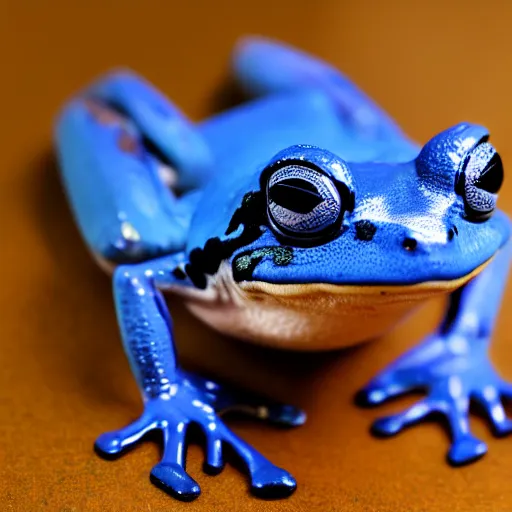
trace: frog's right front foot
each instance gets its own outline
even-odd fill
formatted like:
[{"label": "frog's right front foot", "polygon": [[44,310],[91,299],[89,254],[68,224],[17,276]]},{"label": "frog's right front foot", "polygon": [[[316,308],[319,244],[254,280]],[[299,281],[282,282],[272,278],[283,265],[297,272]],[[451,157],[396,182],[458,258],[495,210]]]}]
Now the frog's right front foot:
[{"label": "frog's right front foot", "polygon": [[162,459],[151,471],[151,479],[153,483],[175,498],[185,501],[191,501],[200,495],[200,486],[185,472],[185,439],[187,428],[191,423],[199,424],[204,432],[206,439],[206,451],[205,471],[211,474],[219,473],[223,467],[223,443],[229,444],[245,462],[251,478],[251,490],[256,496],[266,498],[283,498],[292,494],[297,486],[294,478],[286,471],[275,466],[250,446],[228,429],[216,413],[226,409],[236,409],[276,423],[292,426],[303,424],[305,417],[304,413],[294,407],[275,404],[264,404],[250,397],[244,402],[241,401],[242,395],[229,391],[210,381],[180,373],[180,378],[169,387],[169,392],[146,401],[144,413],[135,421],[122,429],[100,435],[95,444],[96,450],[102,455],[108,457],[119,455],[140,440],[144,435],[153,430],[160,430],[163,435],[164,449]]}]

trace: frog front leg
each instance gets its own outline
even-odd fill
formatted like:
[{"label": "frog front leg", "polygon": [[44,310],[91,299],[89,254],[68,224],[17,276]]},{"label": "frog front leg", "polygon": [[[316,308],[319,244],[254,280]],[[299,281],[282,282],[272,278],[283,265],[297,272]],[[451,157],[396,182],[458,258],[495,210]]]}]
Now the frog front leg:
[{"label": "frog front leg", "polygon": [[[107,75],[66,104],[58,119],[56,137],[61,173],[68,197],[83,237],[92,253],[111,268],[118,264],[113,283],[116,306],[124,346],[144,399],[144,412],[137,420],[124,428],[100,436],[96,444],[97,451],[105,455],[118,455],[141,439],[150,430],[159,430],[163,433],[164,449],[162,461],[150,472],[152,481],[178,499],[189,500],[199,495],[199,487],[185,472],[185,437],[188,424],[199,423],[206,435],[206,468],[213,472],[222,468],[222,444],[229,444],[238,452],[248,467],[254,494],[282,498],[295,490],[295,481],[287,472],[276,467],[229,430],[216,415],[224,410],[236,408],[270,421],[290,425],[299,424],[304,421],[303,413],[292,407],[270,404],[221,387],[207,380],[187,374],[177,365],[171,320],[158,288],[170,286],[194,286],[187,278],[180,279],[172,272],[187,261],[184,252],[190,219],[201,193],[193,191],[176,197],[173,192],[174,185],[182,191],[201,184],[211,169],[209,149],[200,134],[177,108],[144,80],[130,72],[117,72]],[[171,188],[162,178],[162,169],[175,175]]]},{"label": "frog front leg", "polygon": [[390,398],[406,392],[419,389],[427,391],[427,396],[402,413],[376,420],[372,429],[377,435],[390,436],[434,413],[442,415],[447,419],[452,435],[452,442],[447,459],[456,466],[474,461],[486,453],[487,448],[483,442],[472,435],[468,419],[470,402],[474,401],[484,410],[496,434],[503,435],[512,431],[512,420],[507,418],[502,403],[502,398],[512,398],[512,385],[497,374],[489,358],[488,350],[494,325],[505,286],[512,252],[512,244],[508,243],[482,273],[452,295],[446,316],[438,331],[393,363],[358,393],[358,401],[364,405],[377,405]]},{"label": "frog front leg", "polygon": [[173,271],[183,258],[180,254],[135,265],[122,265],[115,272],[113,282],[116,310],[124,347],[144,400],[144,412],[136,421],[125,427],[102,435],[96,442],[96,451],[109,456],[116,455],[137,442],[152,429],[163,432],[164,448],[162,459],[151,471],[151,481],[177,499],[188,500],[196,498],[200,492],[199,485],[185,472],[185,437],[188,426],[194,422],[201,427],[206,437],[206,458],[205,469],[211,473],[221,471],[223,464],[223,444],[229,444],[245,462],[251,478],[251,490],[255,495],[270,498],[278,498],[290,495],[297,485],[289,472],[275,466],[227,428],[217,414],[225,409],[236,408],[272,422],[288,425],[298,425],[304,421],[304,413],[292,407],[260,401],[250,396],[245,404],[242,394],[224,388],[208,380],[189,375],[178,366],[174,344],[171,318],[159,289],[178,284]]}]

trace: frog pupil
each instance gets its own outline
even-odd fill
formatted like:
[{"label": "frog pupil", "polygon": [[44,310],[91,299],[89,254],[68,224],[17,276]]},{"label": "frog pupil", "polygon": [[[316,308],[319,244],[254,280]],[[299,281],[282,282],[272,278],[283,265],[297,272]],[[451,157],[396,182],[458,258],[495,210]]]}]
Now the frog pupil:
[{"label": "frog pupil", "polygon": [[477,187],[490,193],[497,193],[501,187],[504,177],[503,165],[501,158],[497,152],[495,152],[474,184]]},{"label": "frog pupil", "polygon": [[305,214],[310,212],[325,200],[313,184],[305,180],[294,178],[289,178],[281,181],[271,187],[269,191],[269,196],[270,200],[287,209],[296,213]]}]

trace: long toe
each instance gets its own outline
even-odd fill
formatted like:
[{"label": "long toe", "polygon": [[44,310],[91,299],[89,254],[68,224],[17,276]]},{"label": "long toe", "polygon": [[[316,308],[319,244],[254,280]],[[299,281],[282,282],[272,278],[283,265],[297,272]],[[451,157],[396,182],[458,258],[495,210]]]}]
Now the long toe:
[{"label": "long toe", "polygon": [[271,422],[280,425],[293,427],[303,425],[306,420],[306,413],[299,408],[289,405],[273,405],[268,408],[268,417]]},{"label": "long toe", "polygon": [[453,465],[458,466],[471,463],[481,458],[488,451],[485,443],[471,436],[469,436],[453,443],[448,455],[449,462]]},{"label": "long toe", "polygon": [[378,419],[374,422],[371,428],[371,432],[375,435],[379,437],[390,437],[396,434],[402,429],[402,422],[398,418],[394,417],[386,417]]},{"label": "long toe", "polygon": [[153,467],[150,476],[151,481],[157,486],[175,498],[184,501],[192,501],[200,495],[200,487],[185,471],[179,464],[160,463]]},{"label": "long toe", "polygon": [[412,389],[410,384],[408,381],[400,382],[396,380],[392,381],[386,379],[385,384],[379,381],[371,383],[356,393],[355,398],[356,404],[362,407],[376,406],[391,398],[393,398],[406,392]]},{"label": "long toe", "polygon": [[494,425],[494,431],[495,435],[499,437],[506,436],[512,433],[512,420],[511,420],[507,418],[501,422]]},{"label": "long toe", "polygon": [[97,453],[101,456],[105,458],[114,458],[118,456],[121,452],[123,448],[122,438],[115,433],[111,432],[112,433],[105,433],[99,436],[95,442],[94,448]]},{"label": "long toe", "polygon": [[369,407],[377,405],[381,403],[386,400],[387,394],[381,389],[365,388],[358,391],[355,396],[355,400],[356,404],[362,407]]},{"label": "long toe", "polygon": [[267,499],[278,499],[290,496],[295,490],[297,485],[295,479],[286,471],[275,466],[267,466],[261,468],[254,473],[252,480],[251,492],[257,497]]}]

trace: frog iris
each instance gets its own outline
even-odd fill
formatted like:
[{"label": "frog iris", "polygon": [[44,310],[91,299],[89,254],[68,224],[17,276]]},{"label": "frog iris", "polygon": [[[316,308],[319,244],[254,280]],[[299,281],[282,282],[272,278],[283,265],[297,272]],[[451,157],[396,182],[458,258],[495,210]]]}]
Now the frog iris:
[{"label": "frog iris", "polygon": [[342,221],[344,210],[343,198],[334,182],[324,173],[303,164],[295,163],[277,169],[269,178],[266,189],[268,219],[274,231],[289,238],[304,240],[322,240],[338,231]]},{"label": "frog iris", "polygon": [[458,178],[457,187],[459,193],[463,196],[468,216],[477,220],[483,220],[490,216],[496,207],[497,194],[500,189],[503,182],[504,174],[503,166],[501,158],[492,145],[487,142],[482,142],[470,151],[462,163]]}]

